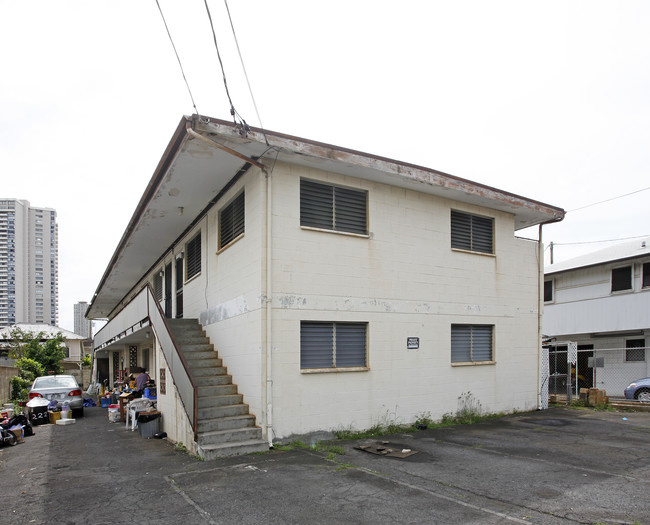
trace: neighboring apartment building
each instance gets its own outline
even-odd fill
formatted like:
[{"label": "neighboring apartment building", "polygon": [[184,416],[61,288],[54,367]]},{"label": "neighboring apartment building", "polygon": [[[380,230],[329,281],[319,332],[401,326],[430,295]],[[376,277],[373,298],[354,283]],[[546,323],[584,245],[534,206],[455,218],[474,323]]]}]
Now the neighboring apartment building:
[{"label": "neighboring apartment building", "polygon": [[92,339],[92,321],[85,318],[85,314],[88,308],[88,302],[79,302],[74,305],[74,332],[79,335],[83,336],[87,339]]},{"label": "neighboring apartment building", "polygon": [[543,334],[554,341],[551,351],[551,377],[567,373],[566,352],[567,342],[577,343],[577,373],[579,386],[596,387],[605,390],[610,397],[622,397],[624,388],[634,380],[650,376],[650,356],[647,348],[650,335],[650,239],[625,242],[580,257],[550,265],[545,268]]},{"label": "neighboring apartment building", "polygon": [[20,323],[47,324],[56,325],[58,321],[58,227],[56,221],[56,213],[53,209],[31,207],[28,201],[15,199],[0,199],[0,327]]},{"label": "neighboring apartment building", "polygon": [[[101,280],[88,311],[89,318],[110,320],[95,336],[96,378],[114,384],[134,366],[147,368],[158,385],[158,407],[167,436],[206,457],[237,452],[225,444],[233,419],[255,416],[260,438],[269,442],[323,430],[362,429],[386,422],[413,422],[420,414],[435,418],[458,409],[459,398],[471,396],[488,412],[535,409],[539,404],[539,378],[542,268],[537,264],[541,253],[538,241],[515,237],[516,230],[563,219],[562,209],[422,167],[256,128],[246,132],[226,121],[194,116],[182,119],[147,188]],[[192,326],[203,328],[219,357],[196,336],[188,334]]]}]

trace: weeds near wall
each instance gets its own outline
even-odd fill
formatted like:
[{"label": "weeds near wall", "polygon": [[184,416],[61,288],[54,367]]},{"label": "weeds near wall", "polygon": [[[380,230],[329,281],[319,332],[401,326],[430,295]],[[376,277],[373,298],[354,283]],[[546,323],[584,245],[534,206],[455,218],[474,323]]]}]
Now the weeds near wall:
[{"label": "weeds near wall", "polygon": [[460,424],[469,424],[479,422],[482,418],[482,407],[480,401],[474,397],[472,393],[469,391],[461,394],[458,398],[458,406],[455,418],[456,422]]}]

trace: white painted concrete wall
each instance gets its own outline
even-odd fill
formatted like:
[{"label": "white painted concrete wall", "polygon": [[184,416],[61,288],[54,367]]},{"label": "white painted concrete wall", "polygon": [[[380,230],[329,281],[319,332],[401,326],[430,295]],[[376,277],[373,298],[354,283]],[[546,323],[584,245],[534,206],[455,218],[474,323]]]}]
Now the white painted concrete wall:
[{"label": "white painted concrete wall", "polygon": [[[273,395],[274,429],[276,439],[322,429],[353,428],[360,429],[387,422],[412,422],[419,414],[428,413],[435,418],[457,410],[459,396],[469,391],[488,412],[535,408],[536,404],[537,374],[537,296],[538,270],[535,243],[514,238],[513,217],[417,193],[329,173],[281,165],[274,170],[274,210],[282,210],[274,216],[273,261]],[[310,374],[300,373],[300,320],[347,321],[369,322],[369,371]],[[369,190],[369,239],[301,229],[299,214],[299,177],[303,177]],[[482,323],[495,325],[495,365],[451,366],[450,329],[452,323]],[[494,217],[496,257],[450,250],[450,212],[452,208]],[[406,350],[406,337],[420,337],[419,350]]]},{"label": "white painted concrete wall", "polygon": [[[278,163],[273,170],[272,394],[274,439],[320,430],[363,429],[378,423],[411,422],[424,413],[435,419],[457,410],[459,397],[469,392],[486,412],[534,409],[537,405],[538,345],[538,285],[537,242],[515,238],[512,215],[354,178]],[[266,338],[265,310],[265,178],[254,168],[240,179],[174,251],[179,251],[200,227],[202,233],[203,265],[201,274],[184,286],[184,317],[198,317],[261,426],[267,422],[263,399],[263,355]],[[300,371],[300,320],[368,321],[369,371],[306,374]],[[361,237],[300,228],[299,195],[300,176],[369,191],[369,236]],[[495,364],[472,366],[451,366],[450,331],[452,323],[495,324]],[[495,218],[495,255],[479,255],[450,249],[450,213],[452,208]],[[246,235],[222,251],[217,250],[217,212],[244,188],[246,192]],[[187,428],[171,429],[168,415],[163,424],[171,439],[187,443]],[[159,395],[159,407],[181,416],[177,400]],[[406,337],[420,337],[419,350],[406,350]],[[172,378],[167,377],[168,392],[172,391]]]}]

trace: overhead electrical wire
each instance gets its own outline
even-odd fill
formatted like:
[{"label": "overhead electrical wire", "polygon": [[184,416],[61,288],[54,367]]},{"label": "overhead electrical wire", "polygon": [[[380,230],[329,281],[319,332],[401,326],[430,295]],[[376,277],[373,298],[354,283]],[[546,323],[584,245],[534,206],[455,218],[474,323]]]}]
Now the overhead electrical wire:
[{"label": "overhead electrical wire", "polygon": [[[232,101],[227,83],[226,76],[222,60],[217,41],[216,33],[207,0],[204,0],[204,2],[212,31],[213,39],[221,69],[224,84],[227,97],[230,104],[230,112],[236,125],[241,126],[240,133],[245,134],[251,129],[243,118],[236,110]],[[241,120],[238,124],[237,117]]]},{"label": "overhead electrical wire", "polygon": [[259,123],[267,145],[269,145],[268,140],[264,131],[264,127],[262,122],[251,86],[238,41],[235,30],[227,0],[224,0],[224,2],[228,15],[234,39],[244,74],[247,84],[248,88]]},{"label": "overhead electrical wire", "polygon": [[650,234],[646,235],[642,235],[629,237],[602,240],[591,241],[569,242],[552,242],[553,246],[581,245],[584,244],[594,244],[611,242],[615,242],[627,240],[632,240],[650,237]]},{"label": "overhead electrical wire", "polygon": [[170,41],[177,59],[180,69],[191,99],[193,108],[194,108],[196,115],[200,114],[198,110],[195,102],[188,82],[178,53],[163,13],[160,5],[158,0],[156,0],[156,3],[163,21],[166,30]]},{"label": "overhead electrical wire", "polygon": [[580,210],[597,205],[615,200],[645,191],[650,190],[650,186],[645,188],[641,189],[622,195],[614,197],[601,201],[570,210],[566,213],[571,213]]}]

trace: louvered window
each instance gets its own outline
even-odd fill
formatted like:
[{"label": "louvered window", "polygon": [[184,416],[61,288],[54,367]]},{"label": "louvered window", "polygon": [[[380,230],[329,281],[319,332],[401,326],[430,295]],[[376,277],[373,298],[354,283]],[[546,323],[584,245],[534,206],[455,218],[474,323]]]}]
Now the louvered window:
[{"label": "louvered window", "polygon": [[155,298],[159,301],[161,301],[163,297],[163,278],[162,273],[163,272],[159,271],[154,274],[153,282],[153,286]]},{"label": "louvered window", "polygon": [[643,273],[642,284],[643,288],[650,287],[650,263],[644,263],[643,266]]},{"label": "louvered window", "polygon": [[201,272],[201,233],[199,232],[194,238],[187,243],[186,248],[186,278],[188,280]]},{"label": "louvered window", "polygon": [[451,247],[453,248],[484,253],[493,253],[493,219],[452,210],[451,213]]},{"label": "louvered window", "polygon": [[245,195],[242,191],[231,203],[221,210],[219,217],[219,248],[223,248],[245,232]]},{"label": "louvered window", "polygon": [[367,191],[358,190],[301,179],[300,184],[300,206],[301,226],[360,234],[367,234]]},{"label": "louvered window", "polygon": [[612,292],[619,291],[628,290],[632,290],[632,268],[630,265],[625,267],[612,269],[612,286],[611,288]]},{"label": "louvered window", "polygon": [[452,325],[451,330],[451,360],[454,363],[467,362],[488,362],[493,361],[493,325]]},{"label": "louvered window", "polygon": [[316,322],[304,320],[301,324],[301,348],[300,353],[301,369],[367,367],[366,348],[367,323]]}]

